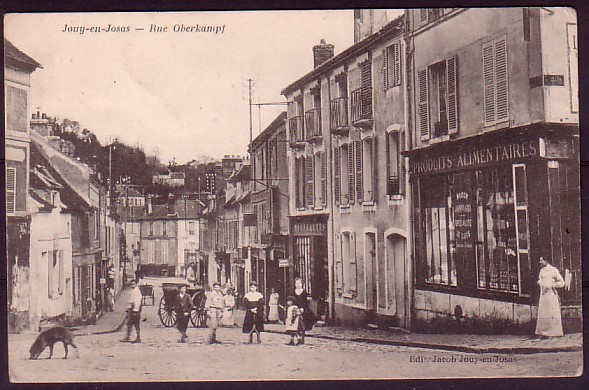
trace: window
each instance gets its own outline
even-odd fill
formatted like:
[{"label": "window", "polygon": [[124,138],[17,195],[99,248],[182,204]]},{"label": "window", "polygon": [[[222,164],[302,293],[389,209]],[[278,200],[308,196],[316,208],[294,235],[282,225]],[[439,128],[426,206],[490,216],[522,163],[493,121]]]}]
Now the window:
[{"label": "window", "polygon": [[341,196],[340,203],[343,205],[354,203],[354,192],[355,188],[353,170],[354,163],[353,158],[353,148],[350,148],[350,144],[345,144],[340,147],[340,164],[341,190]]},{"label": "window", "polygon": [[418,71],[418,108],[420,135],[422,140],[427,140],[431,136],[435,138],[454,133],[458,131],[458,104],[457,97],[458,93],[457,64],[457,58],[453,57],[432,65],[425,69]]},{"label": "window", "polygon": [[341,255],[343,264],[343,293],[353,293],[357,292],[357,266],[356,255],[355,234],[350,232],[346,232],[341,235],[342,238],[341,243]]},{"label": "window", "polygon": [[295,159],[295,187],[296,195],[295,200],[296,204],[295,205],[298,210],[305,207],[305,157],[300,157]]},{"label": "window", "polygon": [[375,162],[374,155],[376,140],[375,136],[370,138],[367,138],[362,141],[362,152],[360,157],[362,160],[362,165],[364,168],[362,177],[363,181],[362,192],[363,190],[362,197],[363,201],[368,202],[376,201],[375,180],[376,175],[375,170],[376,165]]},{"label": "window", "polygon": [[27,132],[28,126],[28,104],[27,91],[15,87],[7,86],[6,89],[6,121],[7,131]]},{"label": "window", "polygon": [[63,279],[64,275],[63,254],[63,250],[56,250],[58,251],[44,252],[42,253],[42,257],[47,260],[48,268],[48,298],[56,298],[55,294],[63,295]]},{"label": "window", "polygon": [[155,241],[149,241],[148,244],[148,263],[155,263]]},{"label": "window", "polygon": [[508,121],[508,86],[507,63],[507,53],[506,36],[484,43],[483,46],[483,78],[484,98],[483,96],[484,119],[485,125],[493,125],[497,123]]},{"label": "window", "polygon": [[[515,294],[522,296],[529,295],[532,287],[528,281],[532,281],[529,253],[529,232],[526,167],[523,163],[513,165],[419,179],[419,205],[416,211],[416,218],[420,221],[415,225],[419,256],[424,260],[423,276],[426,283]],[[476,268],[476,278],[471,281],[460,279],[457,270]],[[427,188],[439,188],[441,191],[428,191]]]},{"label": "window", "polygon": [[152,236],[153,236],[154,232],[154,224],[153,222],[149,222],[149,235]]},{"label": "window", "polygon": [[387,194],[389,197],[397,195],[404,195],[404,169],[403,158],[401,154],[404,149],[404,131],[393,131],[388,133],[386,138],[387,144],[386,143],[387,163]]},{"label": "window", "polygon": [[101,227],[100,220],[100,215],[99,210],[95,210],[94,213],[94,240],[99,240],[100,238],[100,225]]},{"label": "window", "polygon": [[10,167],[6,167],[6,210],[7,214],[14,214],[16,210],[16,168]]},{"label": "window", "polygon": [[167,222],[164,221],[162,227],[163,231],[163,235],[166,236],[167,234]]},{"label": "window", "polygon": [[[355,188],[355,193],[356,199],[359,203],[363,201],[363,192],[364,194],[363,179],[364,174],[363,169],[363,150],[362,141],[358,140],[349,145],[353,148],[354,155],[353,162],[351,166],[350,172],[354,172]],[[351,188],[349,192],[354,192]]]},{"label": "window", "polygon": [[569,76],[570,90],[571,108],[571,112],[576,113],[579,111],[578,91],[578,43],[577,24],[567,24],[568,40],[568,58]]},{"label": "window", "polygon": [[161,257],[162,263],[167,264],[168,262],[168,253],[169,247],[168,242],[169,241],[166,240],[162,241],[161,246],[162,255]]},{"label": "window", "polygon": [[188,223],[189,231],[189,235],[194,235],[195,233],[195,222],[190,222]]},{"label": "window", "polygon": [[385,89],[401,85],[402,80],[401,49],[402,51],[401,41],[399,41],[383,49],[383,85]]}]

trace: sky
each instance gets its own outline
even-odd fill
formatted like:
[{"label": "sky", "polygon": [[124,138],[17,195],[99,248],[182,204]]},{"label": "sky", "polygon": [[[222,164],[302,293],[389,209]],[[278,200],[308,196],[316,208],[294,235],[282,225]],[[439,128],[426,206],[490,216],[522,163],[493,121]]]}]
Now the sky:
[{"label": "sky", "polygon": [[[253,79],[253,102],[285,102],[280,90],[311,70],[313,66],[312,47],[322,39],[334,45],[336,55],[353,44],[353,10],[332,11],[282,11],[155,13],[52,14],[11,14],[5,16],[5,36],[18,48],[42,64],[43,68],[35,71],[31,79],[31,112],[39,110],[53,117],[77,120],[81,127],[91,129],[104,144],[115,137],[130,145],[140,144],[148,154],[157,153],[163,163],[174,157],[179,164],[204,155],[218,158],[228,154],[246,155],[249,136],[248,79]],[[286,106],[253,107],[254,136],[274,119]],[[222,33],[174,32],[174,25],[195,26],[218,26]],[[88,32],[89,28],[95,26],[106,29],[110,26],[130,28],[129,32],[112,31]],[[168,31],[150,31],[152,24]],[[83,34],[79,32],[81,25],[86,28]]]}]

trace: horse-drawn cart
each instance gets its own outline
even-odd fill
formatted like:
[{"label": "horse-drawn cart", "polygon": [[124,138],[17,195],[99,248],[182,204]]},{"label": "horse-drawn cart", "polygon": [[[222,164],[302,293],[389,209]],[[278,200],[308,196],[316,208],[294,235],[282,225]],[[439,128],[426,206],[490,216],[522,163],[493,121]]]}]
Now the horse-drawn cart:
[{"label": "horse-drawn cart", "polygon": [[[175,309],[175,299],[179,292],[180,286],[185,285],[181,283],[163,283],[162,285],[163,295],[160,301],[158,313],[160,320],[165,327],[174,327],[177,321],[177,315]],[[207,318],[205,306],[206,298],[205,292],[203,288],[197,288],[188,286],[186,292],[192,299],[193,307],[190,313],[190,321],[194,327],[207,327],[206,320]]]}]

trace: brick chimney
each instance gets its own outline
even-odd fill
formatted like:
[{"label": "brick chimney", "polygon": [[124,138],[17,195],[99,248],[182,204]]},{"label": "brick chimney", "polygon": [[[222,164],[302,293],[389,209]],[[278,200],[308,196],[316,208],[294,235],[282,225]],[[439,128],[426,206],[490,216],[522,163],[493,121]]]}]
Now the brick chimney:
[{"label": "brick chimney", "polygon": [[37,113],[33,113],[30,123],[31,130],[37,133],[46,138],[52,135],[52,125],[51,127],[49,121],[47,118],[45,113],[41,114],[38,110]]},{"label": "brick chimney", "polygon": [[328,60],[334,57],[334,45],[326,43],[325,39],[321,39],[320,44],[313,47],[314,67],[315,68],[319,66]]}]

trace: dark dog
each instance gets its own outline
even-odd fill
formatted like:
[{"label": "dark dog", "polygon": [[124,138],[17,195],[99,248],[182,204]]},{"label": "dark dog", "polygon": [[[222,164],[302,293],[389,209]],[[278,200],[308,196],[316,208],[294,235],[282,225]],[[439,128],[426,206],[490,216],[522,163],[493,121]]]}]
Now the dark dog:
[{"label": "dark dog", "polygon": [[63,342],[65,353],[64,359],[67,359],[68,353],[68,344],[75,348],[78,354],[77,346],[73,343],[73,333],[68,329],[64,327],[54,327],[40,333],[30,349],[30,359],[32,360],[37,359],[48,345],[50,349],[50,353],[48,359],[52,358],[54,344],[59,341]]}]

